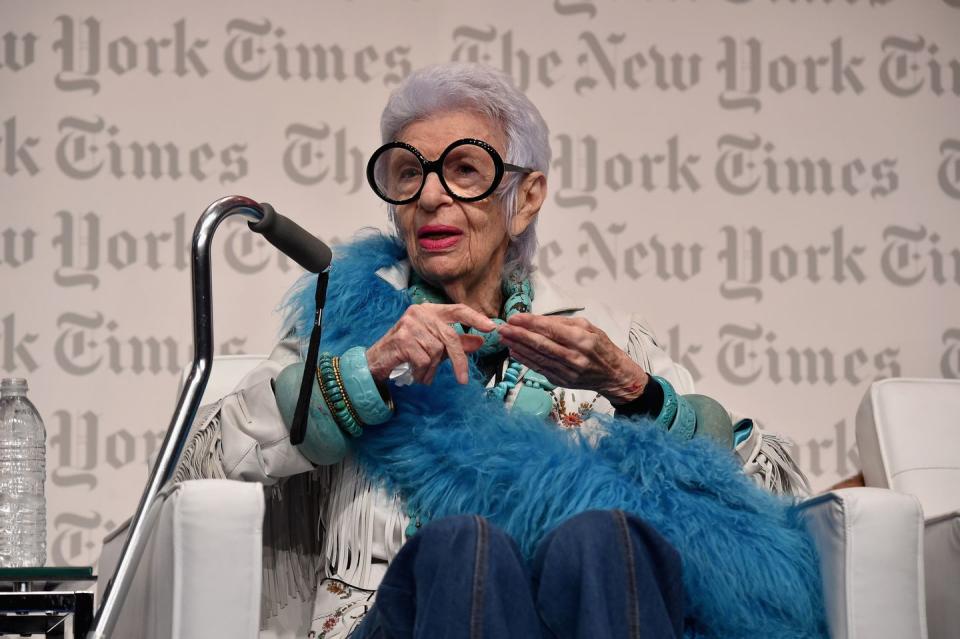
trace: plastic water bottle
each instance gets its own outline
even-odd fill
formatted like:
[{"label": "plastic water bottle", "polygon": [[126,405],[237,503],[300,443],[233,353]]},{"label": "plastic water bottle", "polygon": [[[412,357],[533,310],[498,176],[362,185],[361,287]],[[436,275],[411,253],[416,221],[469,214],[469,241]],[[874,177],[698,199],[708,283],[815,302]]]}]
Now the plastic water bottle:
[{"label": "plastic water bottle", "polygon": [[44,492],[45,473],[45,429],[38,411],[26,395],[28,387],[25,379],[7,378],[0,381],[0,567],[25,567],[44,566],[46,559],[46,508]]}]

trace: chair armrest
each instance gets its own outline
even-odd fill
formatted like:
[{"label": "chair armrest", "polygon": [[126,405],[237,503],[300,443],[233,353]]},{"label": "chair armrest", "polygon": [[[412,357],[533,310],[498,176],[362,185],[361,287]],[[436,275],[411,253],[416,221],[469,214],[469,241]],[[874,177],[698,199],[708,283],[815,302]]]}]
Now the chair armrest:
[{"label": "chair armrest", "polygon": [[833,491],[805,501],[801,506],[801,511],[814,538],[819,553],[828,621],[832,639],[902,639],[906,637],[925,639],[927,635],[924,599],[923,562],[923,517],[919,502],[915,497],[879,488],[852,488]]},{"label": "chair armrest", "polygon": [[[148,519],[153,522],[148,540],[113,636],[149,639],[198,639],[212,637],[228,637],[239,639],[256,639],[259,634],[262,562],[263,490],[260,484],[210,479],[183,482],[166,488],[158,497]],[[112,575],[128,531],[126,523],[106,537],[98,566],[98,598],[102,596],[106,580]]]},{"label": "chair armrest", "polygon": [[939,516],[926,522],[924,540],[925,568],[925,584],[927,596],[927,618],[930,637],[934,639],[960,639],[960,511]]}]

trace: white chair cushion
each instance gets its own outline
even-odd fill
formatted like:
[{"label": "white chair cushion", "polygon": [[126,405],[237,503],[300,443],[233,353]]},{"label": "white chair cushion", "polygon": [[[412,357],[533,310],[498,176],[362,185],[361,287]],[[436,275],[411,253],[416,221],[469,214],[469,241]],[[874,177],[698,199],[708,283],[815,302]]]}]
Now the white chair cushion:
[{"label": "white chair cushion", "polygon": [[856,421],[857,441],[866,484],[870,486],[886,487],[918,497],[928,518],[960,510],[960,380],[895,378],[873,383],[860,406]]},{"label": "white chair cushion", "polygon": [[[233,639],[256,639],[259,633],[262,556],[263,493],[261,485],[227,480],[201,480],[184,482],[162,491],[147,518],[153,522],[149,539],[122,608],[120,618],[112,636],[145,639],[206,639],[210,637],[229,637]],[[127,533],[125,525],[105,539],[99,565],[98,597],[102,596],[106,580],[112,575]]]},{"label": "white chair cushion", "polygon": [[926,637],[922,554],[923,534],[922,511],[916,498],[884,489],[856,488],[837,490],[803,502],[803,513],[819,551],[828,621],[832,639],[922,639]]}]

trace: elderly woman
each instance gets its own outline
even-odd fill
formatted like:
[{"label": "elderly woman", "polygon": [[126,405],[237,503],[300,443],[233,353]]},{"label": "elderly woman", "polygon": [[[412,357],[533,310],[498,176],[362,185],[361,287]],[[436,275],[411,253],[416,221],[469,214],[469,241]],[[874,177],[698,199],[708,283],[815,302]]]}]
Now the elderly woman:
[{"label": "elderly woman", "polygon": [[550,153],[547,127],[535,107],[500,74],[482,66],[450,64],[418,70],[392,93],[381,120],[383,145],[369,159],[368,178],[373,191],[388,204],[397,234],[365,236],[336,251],[324,317],[324,335],[305,440],[293,446],[289,434],[313,311],[313,280],[303,279],[286,297],[284,339],[271,356],[229,396],[202,412],[177,477],[223,477],[259,481],[271,487],[265,529],[264,636],[397,637],[818,636],[823,630],[814,553],[787,505],[753,484],[787,494],[804,483],[778,439],[730,415],[711,399],[694,395],[690,375],[666,355],[638,314],[614,314],[591,302],[571,301],[533,272],[536,223],[546,196]]}]

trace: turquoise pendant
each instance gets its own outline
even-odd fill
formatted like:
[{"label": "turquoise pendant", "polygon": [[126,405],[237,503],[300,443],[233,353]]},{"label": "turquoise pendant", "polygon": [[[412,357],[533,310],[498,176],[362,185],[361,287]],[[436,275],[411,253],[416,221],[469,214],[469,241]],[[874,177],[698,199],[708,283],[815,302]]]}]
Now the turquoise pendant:
[{"label": "turquoise pendant", "polygon": [[511,410],[533,415],[543,419],[548,418],[553,407],[553,402],[552,397],[549,392],[540,388],[534,388],[525,384],[518,389]]}]

